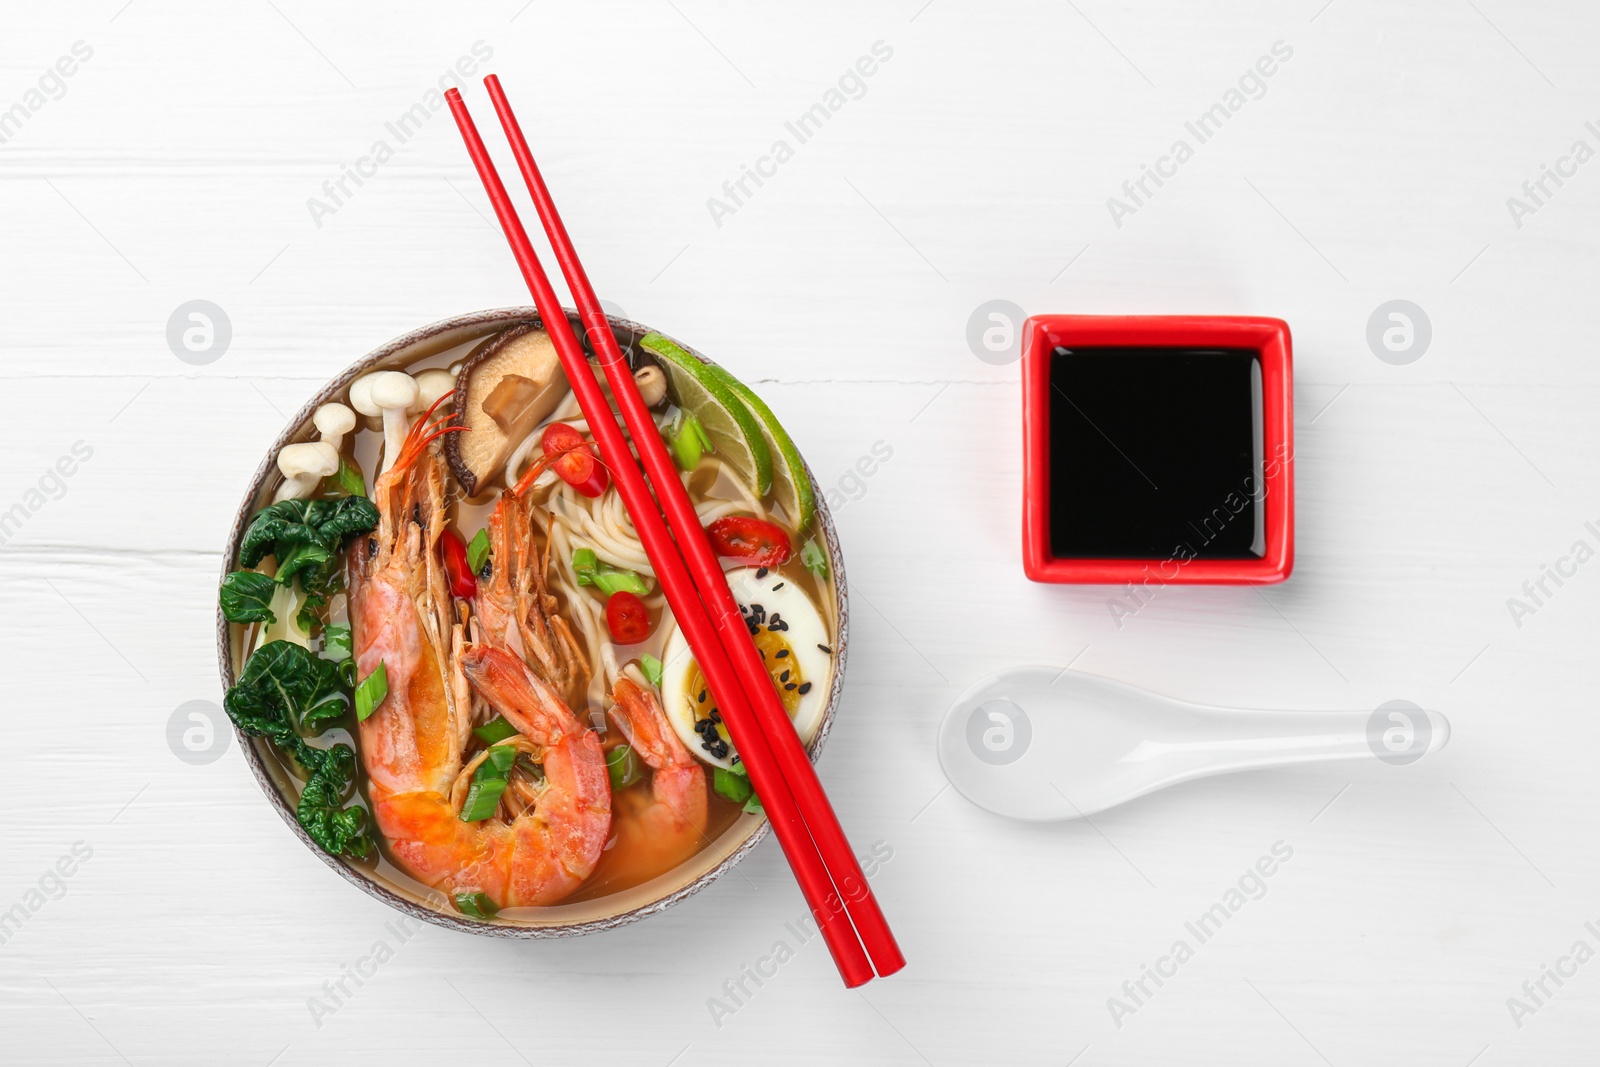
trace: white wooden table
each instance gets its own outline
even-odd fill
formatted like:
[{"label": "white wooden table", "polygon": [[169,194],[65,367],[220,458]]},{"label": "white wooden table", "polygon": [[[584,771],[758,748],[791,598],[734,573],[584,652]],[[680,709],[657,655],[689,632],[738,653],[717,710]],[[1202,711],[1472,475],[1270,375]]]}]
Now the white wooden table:
[{"label": "white wooden table", "polygon": [[[0,421],[4,703],[0,843],[0,1058],[9,1063],[270,1064],[506,1063],[1571,1064],[1592,1062],[1600,1042],[1600,963],[1560,962],[1579,940],[1600,951],[1597,681],[1600,563],[1583,564],[1519,619],[1507,604],[1580,541],[1600,549],[1594,278],[1600,163],[1568,158],[1577,139],[1598,150],[1592,4],[1472,2],[1112,3],[822,3],[776,15],[728,2],[215,5],[102,1],[8,6],[0,26],[0,333],[7,398]],[[683,337],[759,385],[843,504],[836,509],[856,603],[848,694],[821,770],[858,847],[893,850],[874,882],[911,962],[901,977],[843,992],[823,948],[788,931],[804,908],[774,844],[684,906],[608,936],[523,944],[408,930],[305,853],[263,801],[234,744],[205,765],[177,758],[168,724],[187,701],[220,701],[211,635],[220,544],[265,443],[322,380],[387,338],[446,315],[526,300],[449,119],[426,105],[442,74],[476,49],[506,81],[603,295],[633,317]],[[1298,566],[1283,587],[1169,590],[1118,628],[1103,589],[1032,586],[1019,570],[1018,367],[980,361],[964,340],[972,310],[996,298],[1036,311],[1251,313],[1285,317],[1297,342]],[[1291,709],[1369,708],[1398,697],[1445,711],[1456,728],[1448,750],[1405,769],[1372,761],[1195,783],[1080,823],[1022,827],[985,814],[945,787],[932,744],[940,717],[961,689],[996,669],[1032,661],[1067,664],[1202,702]],[[1279,841],[1293,859],[1131,1015],[1107,1007]],[[169,315],[197,298],[224,309],[232,340],[204,365],[181,362],[165,340]],[[1368,317],[1395,298],[1425,309],[1432,343],[1406,364],[1381,361],[1367,342]],[[1279,43],[1292,50],[1202,142],[1187,129]],[[736,1004],[726,990],[781,942],[795,956]],[[870,58],[802,141],[789,128]],[[1571,972],[1535,1003],[1522,988],[1549,966]],[[869,479],[848,474],[878,441],[893,452]],[[1129,200],[1145,164],[1171,175]],[[769,175],[729,199],[745,165]]]}]

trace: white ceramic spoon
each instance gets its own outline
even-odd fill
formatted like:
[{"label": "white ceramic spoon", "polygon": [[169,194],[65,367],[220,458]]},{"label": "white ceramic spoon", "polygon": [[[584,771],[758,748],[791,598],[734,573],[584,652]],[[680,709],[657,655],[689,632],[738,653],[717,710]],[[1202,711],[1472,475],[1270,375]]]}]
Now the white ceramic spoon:
[{"label": "white ceramic spoon", "polygon": [[972,802],[995,813],[1022,820],[1057,821],[1092,814],[1156,790],[1196,778],[1249,769],[1326,760],[1376,758],[1395,764],[1410,763],[1445,746],[1451,729],[1443,715],[1397,700],[1375,711],[1307,712],[1247,711],[1190,704],[1097,676],[1051,667],[1021,667],[989,677],[968,690],[949,710],[939,732],[939,757],[948,779]]}]

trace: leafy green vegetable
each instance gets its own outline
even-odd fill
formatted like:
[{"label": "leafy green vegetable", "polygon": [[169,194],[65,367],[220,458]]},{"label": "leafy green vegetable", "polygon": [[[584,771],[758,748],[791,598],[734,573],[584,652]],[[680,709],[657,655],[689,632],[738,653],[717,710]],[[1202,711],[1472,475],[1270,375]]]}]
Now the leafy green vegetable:
[{"label": "leafy green vegetable", "polygon": [[[333,558],[335,551],[319,542],[309,541],[293,544],[284,555],[279,556],[277,579],[281,584],[288,585],[294,575],[307,568],[321,568]],[[302,580],[302,588],[308,588],[307,582]],[[310,577],[314,577],[317,572],[314,570]]]},{"label": "leafy green vegetable", "polygon": [[644,774],[640,759],[629,745],[625,744],[610,750],[606,756],[607,767],[613,792],[630,787],[643,779]]},{"label": "leafy green vegetable", "polygon": [[493,815],[508,783],[509,774],[518,754],[515,747],[508,745],[495,745],[488,749],[488,755],[475,771],[459,819],[464,822],[480,821]]},{"label": "leafy green vegetable", "polygon": [[480,529],[468,545],[466,551],[469,568],[475,575],[480,573],[491,552],[490,540],[486,529]]},{"label": "leafy green vegetable", "polygon": [[457,893],[454,897],[454,901],[459,911],[468,916],[481,919],[493,919],[498,913],[498,908],[486,893],[481,892]]},{"label": "leafy green vegetable", "polygon": [[642,596],[649,594],[649,585],[640,575],[630,570],[619,569],[599,560],[593,549],[579,548],[573,551],[572,561],[578,584],[595,586],[608,597],[619,591],[627,591]]},{"label": "leafy green vegetable", "polygon": [[366,490],[365,482],[361,471],[350,460],[341,459],[339,468],[335,476],[336,482],[343,491],[351,496],[366,496]]},{"label": "leafy green vegetable", "polygon": [[[335,556],[349,537],[369,531],[378,524],[377,508],[366,496],[348,496],[335,499],[284,500],[264,508],[253,517],[241,541],[239,565],[253,568],[270,553],[279,559],[279,580],[284,581],[299,568],[288,568],[287,563],[297,546],[315,545],[324,550],[325,558]],[[306,560],[317,559],[317,553],[307,553]]]},{"label": "leafy green vegetable", "polygon": [[753,790],[746,775],[718,767],[714,769],[713,782],[714,791],[720,796],[734,803],[744,803],[753,796]]},{"label": "leafy green vegetable", "polygon": [[472,733],[489,745],[493,745],[510,737],[514,737],[519,732],[503,717],[498,715],[493,719],[484,725],[474,728]]},{"label": "leafy green vegetable", "polygon": [[337,663],[315,657],[307,649],[291,641],[273,641],[261,647],[249,658],[237,682],[226,692],[224,706],[232,722],[246,735],[267,738],[311,772],[297,809],[297,818],[310,836],[330,854],[360,857],[369,854],[373,844],[366,831],[366,810],[342,806],[351,793],[355,774],[355,752],[346,744],[337,744],[324,750],[310,746],[301,732],[316,734],[345,713],[346,700]]},{"label": "leafy green vegetable", "polygon": [[318,593],[309,593],[296,616],[296,620],[301,630],[309,635],[316,626],[320,624],[321,616],[321,609],[326,606],[329,598]]},{"label": "leafy green vegetable", "polygon": [[382,702],[388,694],[388,686],[386,664],[380,660],[378,666],[355,687],[354,702],[358,721],[365,721]]},{"label": "leafy green vegetable", "polygon": [[682,469],[693,470],[699,463],[704,453],[715,449],[700,420],[691,410],[681,409],[669,428],[669,442]]},{"label": "leafy green vegetable", "polygon": [[659,659],[651,655],[645,654],[640,661],[641,669],[648,682],[656,688],[660,687],[663,674],[663,665]]},{"label": "leafy green vegetable", "polygon": [[813,537],[803,545],[800,555],[801,562],[813,575],[820,579],[827,579],[829,567],[827,554]]},{"label": "leafy green vegetable", "polygon": [[320,764],[305,785],[297,809],[297,819],[315,841],[331,854],[364,857],[372,851],[373,841],[366,831],[367,813],[363,807],[345,807],[344,803],[353,791],[355,759],[354,751],[348,745],[338,744],[326,750],[307,749],[320,755]]},{"label": "leafy green vegetable", "polygon": [[344,712],[345,700],[336,664],[316,657],[293,641],[273,641],[261,647],[249,658],[236,685],[229,689],[224,704],[234,723],[253,736],[268,736],[295,756],[301,755],[290,739],[299,739],[301,729],[315,734]]},{"label": "leafy green vegetable", "polygon": [[[294,619],[307,634],[313,629],[328,598],[342,587],[340,569],[341,551],[349,537],[371,530],[379,521],[375,505],[363,495],[319,500],[284,500],[261,510],[252,519],[242,539],[239,562],[243,568],[255,568],[269,554],[278,560],[275,582],[292,590],[296,581],[306,596]],[[272,599],[259,575],[245,569],[226,576],[219,594],[225,617],[232,622],[277,622],[274,611],[266,604],[250,602]]]},{"label": "leafy green vegetable", "polygon": [[278,583],[273,577],[253,571],[236,571],[227,575],[222,582],[219,597],[224,617],[231,623],[275,622],[276,618],[269,606]]}]

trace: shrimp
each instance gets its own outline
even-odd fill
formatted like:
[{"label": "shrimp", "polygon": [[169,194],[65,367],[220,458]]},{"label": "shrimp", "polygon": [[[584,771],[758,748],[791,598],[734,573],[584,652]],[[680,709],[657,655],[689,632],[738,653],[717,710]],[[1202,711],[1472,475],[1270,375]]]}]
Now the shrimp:
[{"label": "shrimp", "polygon": [[489,520],[492,568],[490,579],[480,583],[472,605],[484,637],[492,644],[515,651],[548,682],[564,692],[577,674],[588,672],[589,666],[565,619],[557,611],[557,599],[547,590],[544,577],[548,564],[548,547],[542,554],[534,544],[527,504],[510,489],[500,496]]},{"label": "shrimp", "polygon": [[612,714],[631,747],[652,769],[648,799],[624,794],[618,797],[618,804],[632,802],[632,819],[617,819],[619,838],[626,836],[628,847],[617,850],[657,870],[674,865],[696,852],[704,841],[709,809],[705,773],[668,723],[654,694],[625,676],[618,679],[613,694]]},{"label": "shrimp", "polygon": [[[389,685],[386,697],[357,728],[374,818],[396,862],[421,881],[451,894],[483,892],[499,907],[553,904],[574,891],[592,871],[608,838],[610,817],[609,782],[599,741],[579,723],[555,689],[504,649],[466,644],[464,624],[457,620],[437,545],[446,525],[442,462],[429,443],[443,431],[424,418],[412,429],[394,466],[378,480],[372,497],[381,517],[374,536],[357,544],[350,555],[350,613],[358,671],[364,678],[383,665]],[[521,813],[508,822],[494,817],[469,823],[459,820],[465,781],[483,757],[462,764],[471,729],[473,688],[521,732],[515,746],[544,763],[544,785],[517,784]]]}]

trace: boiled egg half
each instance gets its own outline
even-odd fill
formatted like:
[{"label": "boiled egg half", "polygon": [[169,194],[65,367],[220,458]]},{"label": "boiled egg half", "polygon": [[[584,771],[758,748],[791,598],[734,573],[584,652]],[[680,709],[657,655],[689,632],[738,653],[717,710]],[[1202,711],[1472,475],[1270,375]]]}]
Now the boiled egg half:
[{"label": "boiled egg half", "polygon": [[[820,727],[832,685],[834,656],[828,627],[809,595],[780,573],[756,568],[737,568],[725,574],[782,703],[804,744],[809,745]],[[679,738],[697,758],[716,767],[732,768],[737,754],[713,695],[680,627],[673,632],[664,648],[661,688],[665,712]]]}]

